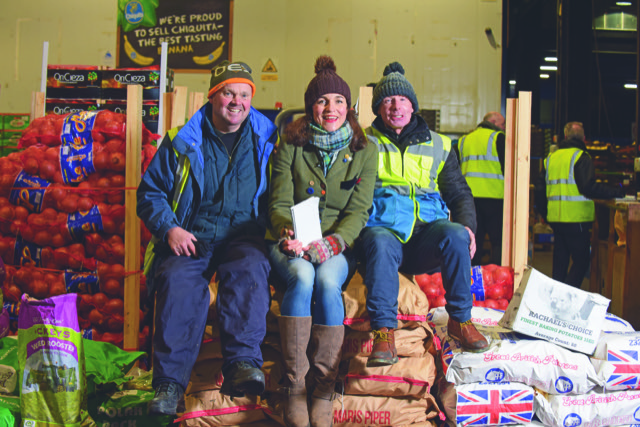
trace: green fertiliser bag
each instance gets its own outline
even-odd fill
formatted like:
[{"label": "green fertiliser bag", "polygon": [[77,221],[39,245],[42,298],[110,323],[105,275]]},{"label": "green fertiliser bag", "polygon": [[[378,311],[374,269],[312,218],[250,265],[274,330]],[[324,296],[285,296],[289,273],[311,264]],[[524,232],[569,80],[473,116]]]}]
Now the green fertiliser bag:
[{"label": "green fertiliser bag", "polygon": [[151,415],[148,411],[149,403],[154,396],[154,391],[134,390],[122,390],[106,395],[97,395],[89,399],[89,412],[92,418],[99,427],[123,426],[144,427],[156,427],[171,426],[175,417],[173,416]]},{"label": "green fertiliser bag", "polygon": [[6,396],[0,395],[0,427],[13,427],[19,425],[20,415],[20,398],[17,396]]},{"label": "green fertiliser bag", "polygon": [[23,294],[18,326],[18,354],[20,366],[21,410],[23,427],[56,427],[60,426],[79,427],[82,421],[81,409],[86,407],[86,384],[83,343],[77,315],[77,294],[72,293],[39,300],[30,299]]},{"label": "green fertiliser bag", "polygon": [[0,394],[7,395],[19,395],[20,389],[17,385],[19,368],[18,355],[18,341],[13,337],[6,337],[1,339],[0,340]]}]

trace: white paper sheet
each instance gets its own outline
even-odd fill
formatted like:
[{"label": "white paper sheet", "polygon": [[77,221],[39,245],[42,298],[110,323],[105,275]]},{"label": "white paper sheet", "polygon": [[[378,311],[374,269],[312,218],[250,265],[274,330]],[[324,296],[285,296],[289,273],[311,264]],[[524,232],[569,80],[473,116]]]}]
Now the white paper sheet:
[{"label": "white paper sheet", "polygon": [[291,209],[295,238],[301,242],[305,246],[311,242],[322,238],[322,235],[319,216],[319,197],[310,197],[304,201],[293,206]]}]

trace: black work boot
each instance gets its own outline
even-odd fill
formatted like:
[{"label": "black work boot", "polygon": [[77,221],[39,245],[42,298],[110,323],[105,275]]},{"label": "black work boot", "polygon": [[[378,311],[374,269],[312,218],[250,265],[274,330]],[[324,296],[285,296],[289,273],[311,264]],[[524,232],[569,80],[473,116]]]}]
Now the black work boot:
[{"label": "black work boot", "polygon": [[241,397],[246,394],[253,395],[260,395],[264,391],[265,385],[265,378],[262,371],[246,361],[238,361],[233,364],[223,372],[223,383],[219,393],[233,397]]},{"label": "black work boot", "polygon": [[156,415],[176,415],[178,403],[184,394],[182,386],[174,382],[164,382],[157,386],[155,390],[155,396],[151,401],[149,407],[149,414]]}]

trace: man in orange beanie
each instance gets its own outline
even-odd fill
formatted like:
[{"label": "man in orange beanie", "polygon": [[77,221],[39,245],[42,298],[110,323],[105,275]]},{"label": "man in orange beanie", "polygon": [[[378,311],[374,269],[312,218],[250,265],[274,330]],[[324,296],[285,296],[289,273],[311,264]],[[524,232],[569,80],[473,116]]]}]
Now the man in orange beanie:
[{"label": "man in orange beanie", "polygon": [[250,105],[255,89],[250,69],[245,63],[224,61],[213,69],[207,103],[180,129],[173,129],[168,132],[143,177],[137,193],[137,213],[154,236],[154,247],[147,250],[145,266],[149,288],[156,296],[153,373],[153,384],[156,394],[150,405],[150,413],[175,415],[199,352],[210,302],[208,285],[215,271],[219,282],[216,306],[224,360],[222,393],[232,396],[263,393],[265,384],[260,346],[266,332],[266,319],[270,298],[267,280],[270,268],[264,241],[268,183],[267,162],[278,138],[275,125]]}]

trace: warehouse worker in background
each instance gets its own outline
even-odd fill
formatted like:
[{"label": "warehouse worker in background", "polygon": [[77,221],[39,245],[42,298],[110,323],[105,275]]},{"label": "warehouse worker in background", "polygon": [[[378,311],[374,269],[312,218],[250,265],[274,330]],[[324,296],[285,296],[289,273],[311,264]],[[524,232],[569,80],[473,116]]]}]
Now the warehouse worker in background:
[{"label": "warehouse worker in background", "polygon": [[262,393],[265,383],[260,346],[266,332],[266,315],[269,307],[270,295],[267,279],[271,270],[264,240],[266,212],[268,200],[267,163],[278,137],[275,125],[250,105],[255,89],[249,66],[243,63],[225,61],[213,69],[207,103],[182,128],[169,130],[143,178],[137,193],[137,213],[155,238],[155,257],[149,276],[152,290],[156,292],[156,303],[153,363],[153,386],[156,392],[149,411],[156,414],[174,414],[187,385],[200,348],[210,301],[208,285],[215,270],[219,281],[216,305],[224,361],[221,393],[231,396],[256,395]]},{"label": "warehouse worker in background", "polygon": [[366,269],[364,281],[368,289],[367,308],[374,333],[374,344],[366,366],[382,366],[398,362],[393,329],[397,328],[397,304],[399,289],[398,271],[418,275],[440,267],[447,300],[446,309],[449,315],[448,334],[459,341],[465,350],[476,352],[488,350],[488,343],[471,322],[472,296],[470,290],[471,258],[475,251],[475,236],[476,218],[472,194],[461,173],[456,153],[451,151],[451,139],[430,130],[419,113],[417,97],[400,64],[395,62],[388,65],[373,92],[372,109],[377,117],[365,133],[378,145],[379,155],[377,181],[369,221],[361,234],[362,254]]},{"label": "warehouse worker in background", "polygon": [[[535,194],[536,208],[553,229],[554,237],[552,279],[580,288],[590,263],[590,246],[591,228],[595,213],[594,203],[591,199],[607,199],[624,196],[624,190],[596,182],[593,163],[590,156],[586,151],[584,128],[581,122],[570,122],[565,125],[564,132],[565,139],[559,143],[559,149],[548,156],[544,164],[545,170],[536,186]],[[569,260],[573,261],[569,270]]]},{"label": "warehouse worker in background", "polygon": [[491,254],[489,263],[500,265],[501,261],[503,219],[505,144],[505,118],[498,112],[489,112],[484,116],[483,120],[473,132],[460,138],[456,148],[460,162],[461,170],[473,194],[477,220],[476,240],[478,248],[472,261],[472,265],[481,265],[483,254],[483,240],[488,233],[491,244]]}]

